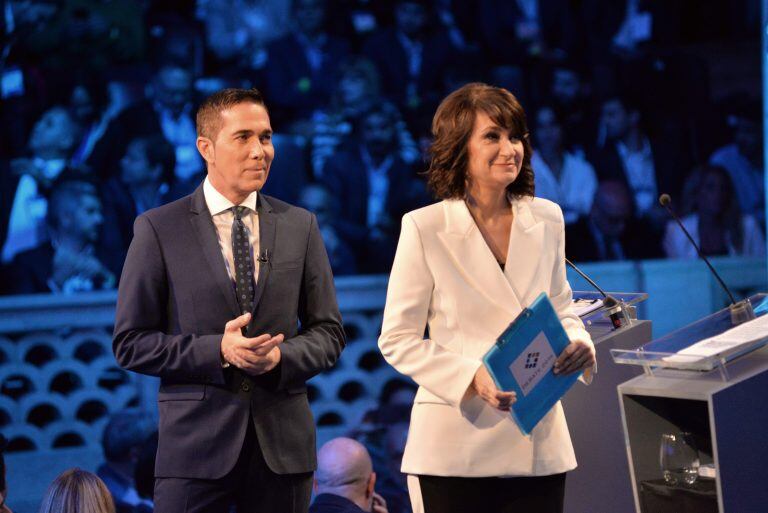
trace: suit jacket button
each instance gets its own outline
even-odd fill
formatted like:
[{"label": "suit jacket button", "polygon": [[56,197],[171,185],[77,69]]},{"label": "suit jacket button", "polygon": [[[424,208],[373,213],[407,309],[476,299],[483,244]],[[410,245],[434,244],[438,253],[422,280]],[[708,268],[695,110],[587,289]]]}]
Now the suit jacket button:
[{"label": "suit jacket button", "polygon": [[241,390],[245,392],[247,392],[250,390],[250,386],[247,382],[243,382],[241,385]]}]

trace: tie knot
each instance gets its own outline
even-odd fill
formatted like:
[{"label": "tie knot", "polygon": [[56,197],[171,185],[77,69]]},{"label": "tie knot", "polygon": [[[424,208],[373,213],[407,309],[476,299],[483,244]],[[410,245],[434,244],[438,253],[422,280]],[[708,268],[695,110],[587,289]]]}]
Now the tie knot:
[{"label": "tie knot", "polygon": [[237,220],[241,220],[244,215],[246,215],[246,214],[249,209],[248,207],[242,206],[234,206],[233,209],[234,215]]}]

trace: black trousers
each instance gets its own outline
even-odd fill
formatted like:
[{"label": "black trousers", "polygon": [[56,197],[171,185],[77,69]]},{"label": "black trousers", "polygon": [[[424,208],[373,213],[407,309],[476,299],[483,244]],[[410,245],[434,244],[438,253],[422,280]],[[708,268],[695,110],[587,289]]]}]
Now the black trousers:
[{"label": "black trousers", "polygon": [[469,512],[484,513],[562,513],[565,487],[565,473],[546,476],[520,477],[505,478],[489,477],[478,478],[446,477],[418,475],[425,513],[465,513]]},{"label": "black trousers", "polygon": [[234,506],[236,513],[307,513],[311,497],[312,481],[313,473],[279,475],[271,471],[265,461],[257,440],[254,426],[249,422],[246,440],[238,460],[232,471],[221,479],[209,480],[177,478],[156,478],[154,493],[155,513],[230,513]]}]

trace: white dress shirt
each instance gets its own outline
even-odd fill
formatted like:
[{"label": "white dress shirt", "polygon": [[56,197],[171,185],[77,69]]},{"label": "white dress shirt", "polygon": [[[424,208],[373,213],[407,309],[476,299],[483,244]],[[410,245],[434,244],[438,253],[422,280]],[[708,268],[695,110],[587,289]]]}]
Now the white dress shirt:
[{"label": "white dress shirt", "polygon": [[[231,235],[234,216],[232,209],[235,205],[218,191],[214,187],[206,176],[203,187],[205,201],[215,226],[221,251],[224,258],[229,276],[233,283],[235,279]],[[254,191],[238,206],[248,207],[248,214],[242,218],[247,230],[250,244],[252,249],[252,256],[254,267],[254,286],[258,279],[259,267],[260,263],[258,258],[259,252],[259,233],[258,214],[256,209],[258,192]]]},{"label": "white dress shirt", "polygon": [[534,152],[532,159],[532,166],[534,171],[536,196],[544,198],[557,203],[563,211],[565,223],[569,224],[575,222],[579,216],[588,214],[592,206],[594,195],[597,188],[597,181],[594,169],[589,162],[576,154],[568,153],[564,154],[561,174],[558,180],[547,163],[540,157],[539,153]]}]

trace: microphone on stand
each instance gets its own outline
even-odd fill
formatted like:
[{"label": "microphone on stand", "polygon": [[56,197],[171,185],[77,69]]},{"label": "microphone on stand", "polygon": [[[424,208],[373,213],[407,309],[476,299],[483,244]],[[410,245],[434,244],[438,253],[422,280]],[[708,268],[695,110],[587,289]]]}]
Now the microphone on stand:
[{"label": "microphone on stand", "polygon": [[659,202],[676,222],[685,235],[696,250],[699,256],[706,264],[711,272],[717,280],[730,299],[731,304],[729,306],[732,324],[736,325],[755,318],[755,314],[749,299],[745,299],[737,302],[729,289],[711,264],[707,257],[703,253],[674,211],[671,207],[671,196],[665,193],[660,195]]},{"label": "microphone on stand", "polygon": [[622,303],[613,297],[609,295],[573,263],[569,259],[565,258],[566,265],[568,265],[591,285],[604,297],[603,304],[615,329],[622,327]]}]

